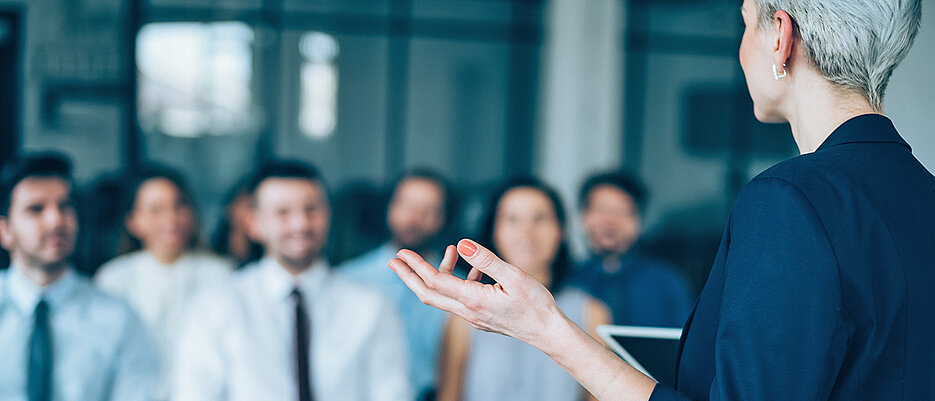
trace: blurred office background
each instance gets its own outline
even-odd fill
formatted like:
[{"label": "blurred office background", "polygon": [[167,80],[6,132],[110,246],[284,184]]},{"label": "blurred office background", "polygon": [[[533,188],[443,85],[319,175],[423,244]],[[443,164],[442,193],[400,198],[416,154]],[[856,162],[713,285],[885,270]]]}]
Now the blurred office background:
[{"label": "blurred office background", "polygon": [[[450,178],[464,199],[455,235],[471,233],[472,203],[491,183],[518,174],[535,173],[559,188],[572,212],[580,180],[596,170],[623,167],[641,175],[651,192],[643,247],[683,268],[698,289],[704,281],[734,196],[743,184],[770,165],[797,154],[787,126],[756,123],[736,54],[742,31],[738,0],[0,0],[0,158],[22,149],[54,149],[72,156],[80,189],[91,202],[84,207],[79,268],[89,273],[113,254],[119,179],[151,160],[184,170],[194,190],[206,236],[223,212],[223,196],[258,162],[271,157],[300,158],[319,165],[339,202],[335,224],[348,227],[334,238],[339,259],[367,249],[380,239],[369,233],[383,225],[373,203],[378,188],[408,167],[435,167]],[[928,169],[935,169],[935,134],[930,129],[935,102],[935,82],[930,69],[935,57],[935,6],[924,4],[923,28],[908,58],[896,71],[887,94],[886,110]],[[583,252],[583,241],[575,225],[576,251]]]}]

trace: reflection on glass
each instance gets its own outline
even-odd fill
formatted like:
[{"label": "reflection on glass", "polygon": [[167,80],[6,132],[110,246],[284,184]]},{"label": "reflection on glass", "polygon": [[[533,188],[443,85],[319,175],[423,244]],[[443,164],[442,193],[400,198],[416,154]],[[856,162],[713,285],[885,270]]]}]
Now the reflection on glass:
[{"label": "reflection on glass", "polygon": [[319,32],[309,32],[301,37],[299,49],[305,61],[301,69],[301,98],[299,119],[298,123],[301,130],[306,136],[314,138],[325,138],[332,134],[337,124],[337,69],[335,63],[339,50],[337,41],[330,35]]},{"label": "reflection on glass", "polygon": [[9,22],[6,19],[0,18],[0,45],[4,44],[10,32]]},{"label": "reflection on glass", "polygon": [[177,137],[197,137],[207,135],[243,134],[258,129],[258,116],[251,91],[253,30],[246,24],[239,22],[218,22],[214,23],[153,23],[145,25],[139,32],[137,39],[137,62],[139,78],[139,122],[144,132],[156,132]]}]

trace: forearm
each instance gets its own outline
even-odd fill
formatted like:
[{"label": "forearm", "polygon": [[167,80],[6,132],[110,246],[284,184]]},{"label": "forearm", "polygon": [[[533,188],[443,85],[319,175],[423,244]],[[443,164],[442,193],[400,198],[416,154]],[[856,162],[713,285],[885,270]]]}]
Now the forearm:
[{"label": "forearm", "polygon": [[541,350],[568,372],[592,394],[599,400],[606,401],[613,400],[644,401],[649,399],[655,385],[654,381],[632,367],[598,342],[565,316],[556,310],[554,316],[547,329],[537,338],[528,342]]}]

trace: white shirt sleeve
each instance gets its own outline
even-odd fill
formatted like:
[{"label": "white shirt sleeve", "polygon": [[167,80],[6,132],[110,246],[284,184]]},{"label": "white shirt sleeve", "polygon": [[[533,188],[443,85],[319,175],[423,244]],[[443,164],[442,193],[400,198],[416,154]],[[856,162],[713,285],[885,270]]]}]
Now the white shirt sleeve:
[{"label": "white shirt sleeve", "polygon": [[116,356],[111,401],[137,401],[152,400],[156,390],[159,368],[159,364],[152,341],[139,318],[127,307],[127,317],[120,345]]},{"label": "white shirt sleeve", "polygon": [[222,401],[226,399],[226,358],[220,343],[221,334],[218,329],[218,320],[212,318],[212,308],[225,306],[211,304],[211,298],[203,294],[192,302],[190,311],[184,317],[175,357],[176,365],[172,375],[172,401]]},{"label": "white shirt sleeve", "polygon": [[130,279],[125,272],[124,266],[125,260],[119,258],[110,261],[101,266],[93,278],[96,286],[102,290],[113,295],[124,297],[124,290],[127,285],[127,281]]},{"label": "white shirt sleeve", "polygon": [[395,310],[386,303],[382,303],[378,315],[379,321],[373,334],[371,356],[368,375],[372,381],[369,387],[371,393],[369,399],[375,401],[410,401],[415,399],[409,378],[408,353],[407,346],[404,340],[402,324]]}]

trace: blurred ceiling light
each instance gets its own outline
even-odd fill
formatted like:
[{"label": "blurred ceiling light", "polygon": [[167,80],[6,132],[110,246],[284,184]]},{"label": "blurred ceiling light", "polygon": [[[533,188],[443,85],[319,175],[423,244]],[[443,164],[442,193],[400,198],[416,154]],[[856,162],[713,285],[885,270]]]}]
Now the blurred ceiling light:
[{"label": "blurred ceiling light", "polygon": [[6,41],[10,33],[10,24],[5,18],[0,18],[0,44],[4,44]]}]

